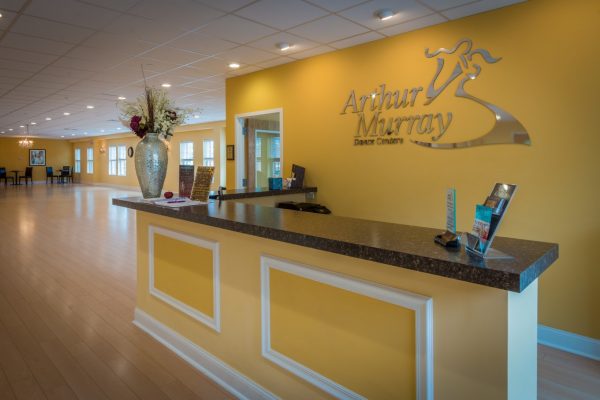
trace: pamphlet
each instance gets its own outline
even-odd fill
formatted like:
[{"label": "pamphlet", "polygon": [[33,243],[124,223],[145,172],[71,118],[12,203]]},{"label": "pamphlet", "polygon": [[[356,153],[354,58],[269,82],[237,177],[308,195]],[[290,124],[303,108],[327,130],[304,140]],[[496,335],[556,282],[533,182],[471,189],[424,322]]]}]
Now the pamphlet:
[{"label": "pamphlet", "polygon": [[446,229],[447,232],[456,233],[456,190],[453,188],[447,190],[446,201],[447,214]]},{"label": "pamphlet", "polygon": [[196,201],[191,200],[186,197],[176,197],[178,198],[162,199],[157,199],[152,201],[152,204],[168,207],[175,208],[179,208],[179,207],[196,205],[207,204],[206,202]]},{"label": "pamphlet", "polygon": [[472,234],[476,236],[481,240],[486,241],[488,238],[492,216],[492,208],[481,205],[477,205],[476,210],[475,221],[473,227]]}]

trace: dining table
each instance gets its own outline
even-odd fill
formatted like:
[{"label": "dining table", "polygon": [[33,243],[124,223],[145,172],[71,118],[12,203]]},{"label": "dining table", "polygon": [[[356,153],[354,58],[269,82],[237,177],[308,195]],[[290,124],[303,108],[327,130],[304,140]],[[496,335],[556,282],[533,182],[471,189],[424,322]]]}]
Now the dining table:
[{"label": "dining table", "polygon": [[10,170],[10,172],[14,173],[14,180],[12,184],[13,185],[21,185],[21,184],[18,180],[19,173],[23,172],[19,170]]}]

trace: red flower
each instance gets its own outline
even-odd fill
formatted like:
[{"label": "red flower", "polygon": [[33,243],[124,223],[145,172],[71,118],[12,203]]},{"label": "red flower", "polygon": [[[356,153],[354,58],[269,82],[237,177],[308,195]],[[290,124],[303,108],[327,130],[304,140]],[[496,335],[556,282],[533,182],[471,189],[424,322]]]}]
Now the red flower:
[{"label": "red flower", "polygon": [[142,117],[138,116],[133,116],[130,121],[130,127],[135,134],[139,137],[142,138],[146,135],[146,131],[144,128],[141,123]]}]

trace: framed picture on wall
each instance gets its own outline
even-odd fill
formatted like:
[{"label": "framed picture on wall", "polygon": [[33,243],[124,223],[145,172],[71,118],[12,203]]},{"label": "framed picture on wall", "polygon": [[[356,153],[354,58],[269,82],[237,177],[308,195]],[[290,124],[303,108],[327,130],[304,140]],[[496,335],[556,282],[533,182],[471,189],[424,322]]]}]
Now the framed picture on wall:
[{"label": "framed picture on wall", "polygon": [[46,150],[44,149],[30,149],[29,152],[29,166],[46,166]]},{"label": "framed picture on wall", "polygon": [[234,145],[227,145],[226,148],[226,159],[229,160],[234,160]]}]

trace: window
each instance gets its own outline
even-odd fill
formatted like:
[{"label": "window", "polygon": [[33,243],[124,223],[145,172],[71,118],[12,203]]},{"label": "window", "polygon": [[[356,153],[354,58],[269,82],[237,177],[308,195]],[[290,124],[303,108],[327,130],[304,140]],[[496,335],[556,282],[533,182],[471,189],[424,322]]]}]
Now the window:
[{"label": "window", "polygon": [[194,159],[193,142],[181,142],[180,145],[180,165],[194,165]]},{"label": "window", "polygon": [[117,150],[116,146],[109,146],[108,151],[108,174],[111,175],[117,175]]},{"label": "window", "polygon": [[214,166],[214,141],[212,140],[205,140],[203,143],[203,166]]},{"label": "window", "polygon": [[74,173],[80,173],[81,171],[81,150],[80,148],[76,148],[75,151],[75,157]]},{"label": "window", "polygon": [[87,171],[86,169],[87,174],[93,174],[94,166],[94,154],[93,149],[94,148],[91,147],[87,148]]},{"label": "window", "polygon": [[125,145],[121,145],[119,146],[118,147],[118,158],[117,175],[120,176],[126,176],[126,162],[127,150]]},{"label": "window", "polygon": [[258,137],[256,139],[255,153],[256,161],[256,172],[262,172],[262,138]]}]

